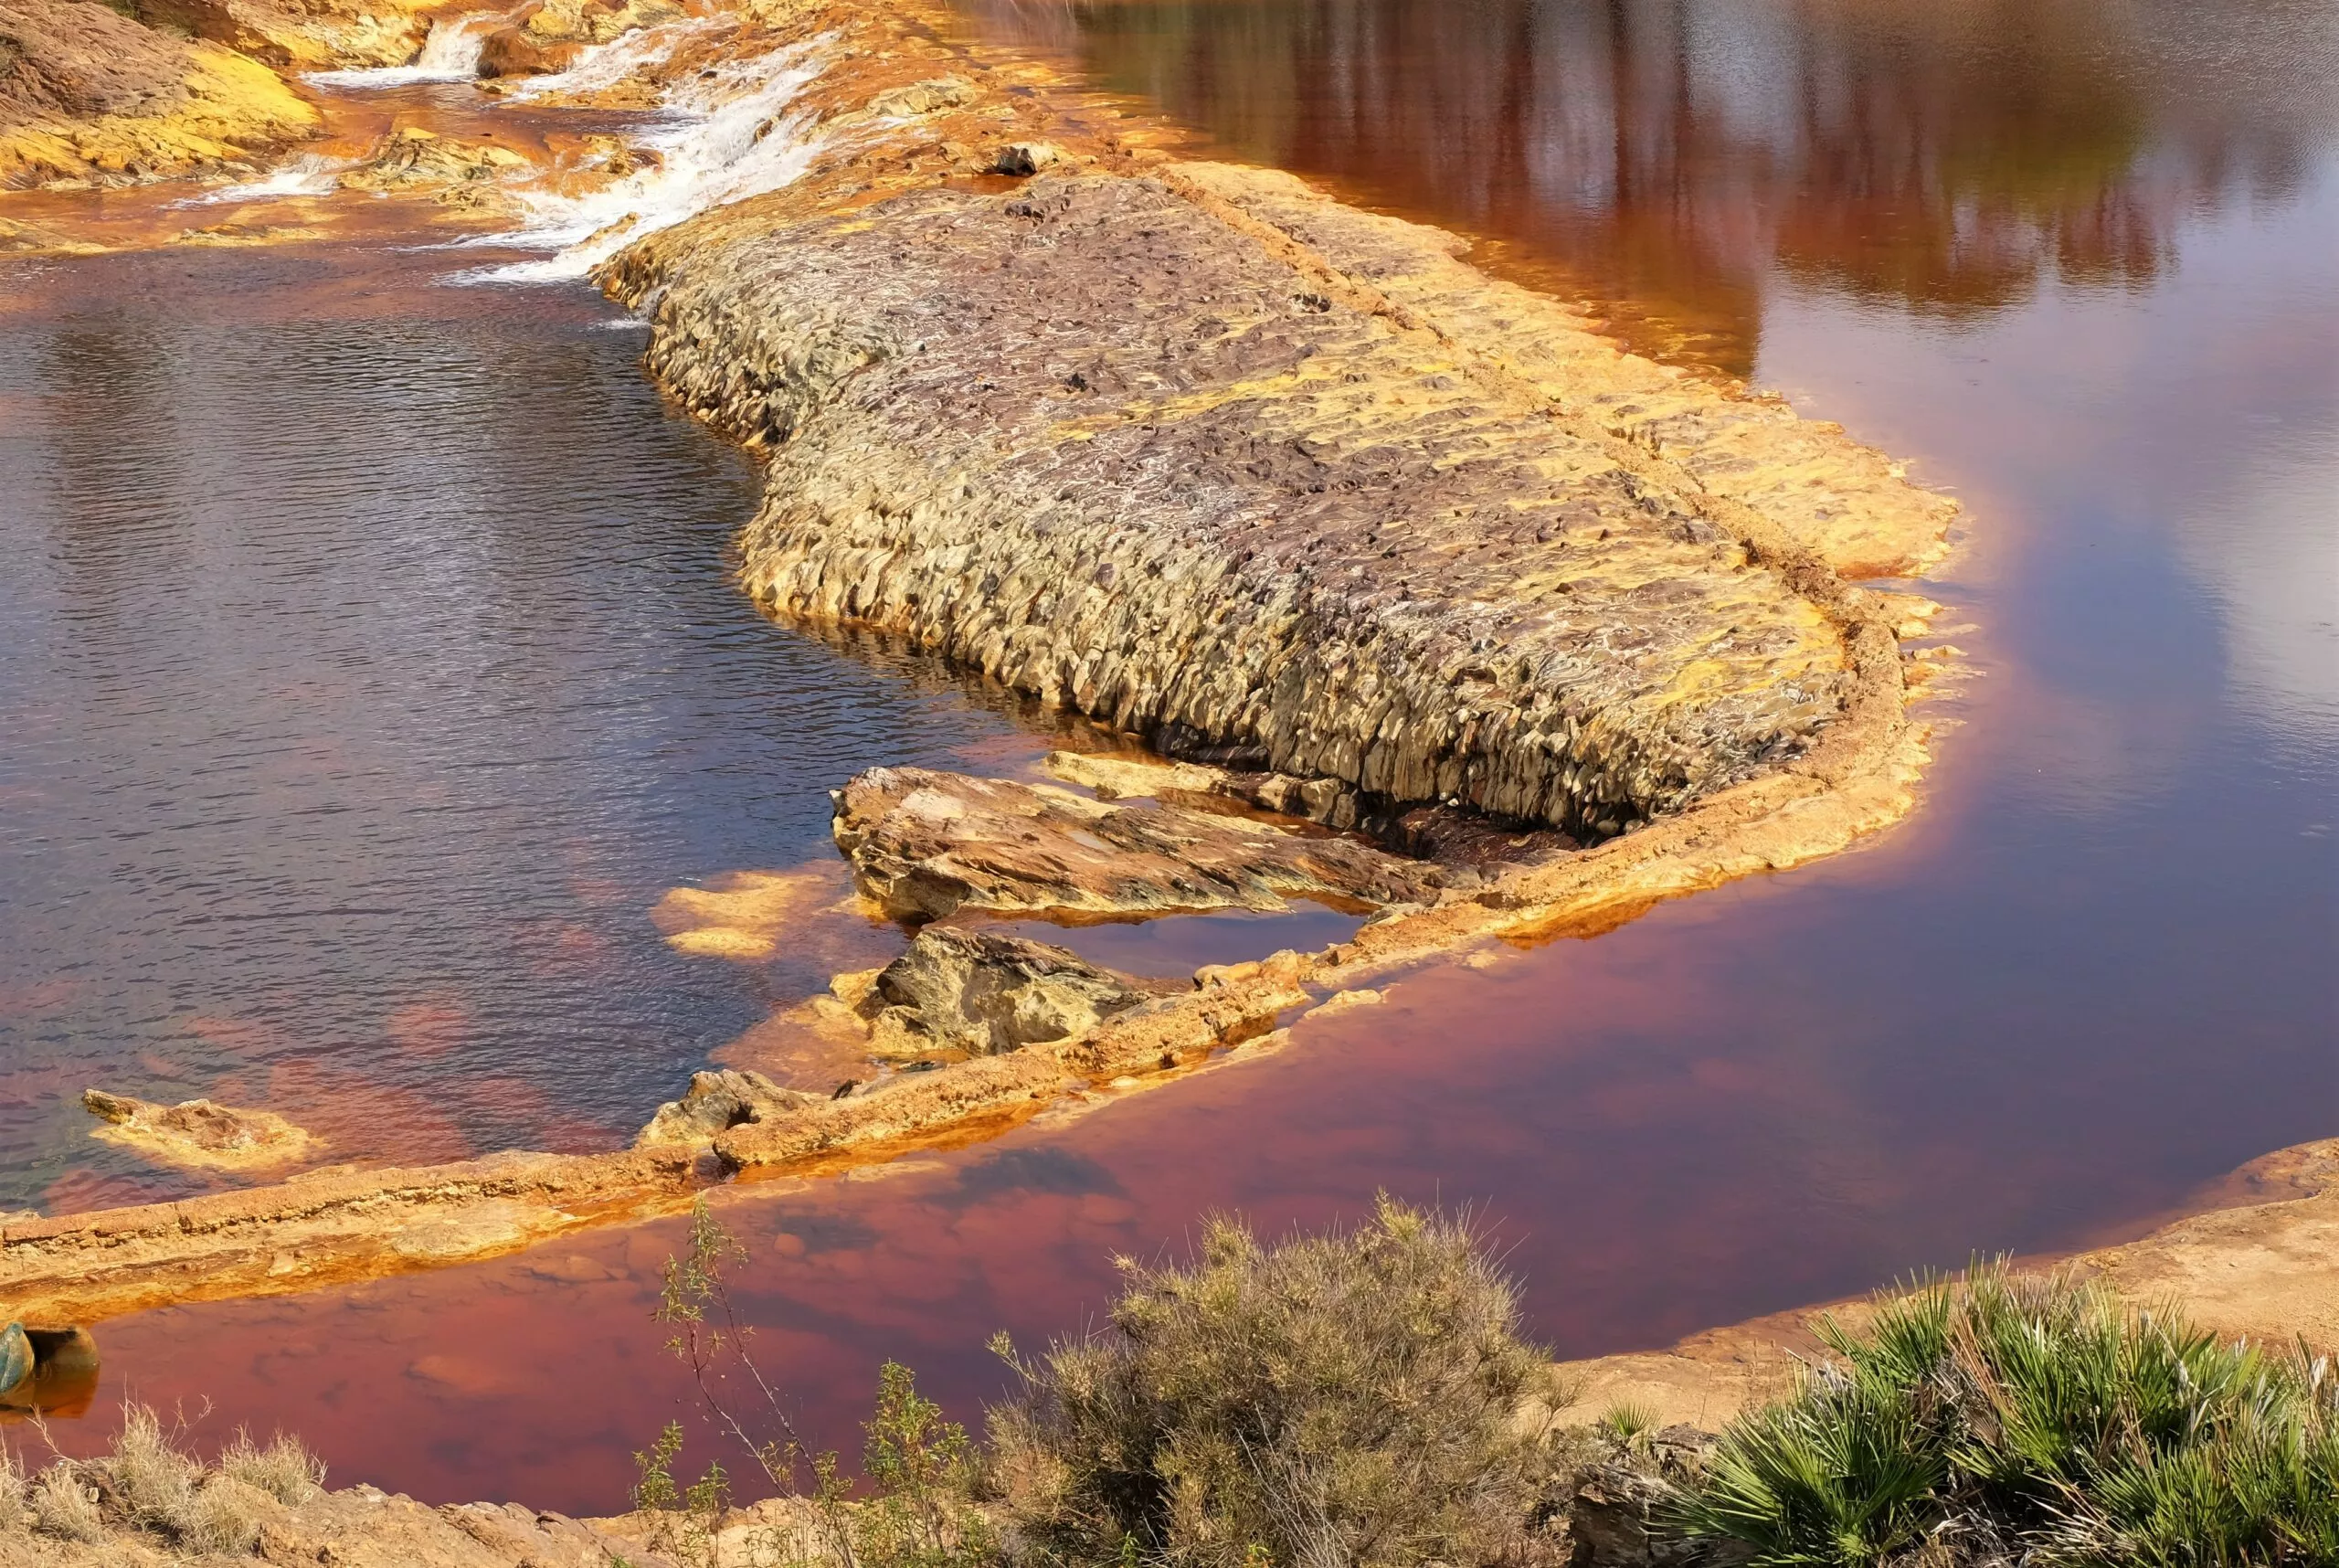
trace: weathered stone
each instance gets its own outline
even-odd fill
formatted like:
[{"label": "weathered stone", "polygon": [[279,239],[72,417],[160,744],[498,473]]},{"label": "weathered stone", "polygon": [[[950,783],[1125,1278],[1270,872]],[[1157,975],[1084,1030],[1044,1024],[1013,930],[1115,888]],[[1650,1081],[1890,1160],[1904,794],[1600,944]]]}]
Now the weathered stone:
[{"label": "weathered stone", "polygon": [[576,38],[546,38],[521,26],[496,28],[482,40],[477,70],[482,78],[492,79],[552,74],[573,66],[587,45]]},{"label": "weathered stone", "polygon": [[395,131],[379,143],[365,165],[341,175],[341,185],[356,189],[378,191],[436,190],[492,180],[498,175],[525,165],[528,160],[508,147],[440,135],[416,125]]},{"label": "weathered stone", "polygon": [[1311,836],[1249,818],[1167,805],[1120,806],[1087,800],[1065,790],[915,768],[878,768],[859,775],[838,795],[832,828],[864,895],[895,918],[924,922],[963,909],[1050,916],[1149,914],[1218,909],[1283,910],[1291,897],[1335,898],[1383,906],[1434,903],[1443,886],[1437,868],[1389,854],[1365,842],[1318,832]]},{"label": "weathered stone", "polygon": [[285,1165],[308,1157],[315,1142],[312,1135],[272,1112],[228,1107],[200,1098],[167,1106],[91,1088],[81,1097],[84,1107],[105,1123],[91,1133],[170,1163],[202,1168],[238,1170]]},{"label": "weathered stone", "polygon": [[1682,1424],[1651,1435],[1602,1459],[1575,1478],[1565,1503],[1571,1568],[1683,1568],[1698,1563],[1719,1568],[1739,1559],[1703,1542],[1685,1541],[1675,1531],[1654,1528],[1663,1509],[1715,1440],[1710,1435]]},{"label": "weathered stone", "polygon": [[922,116],[966,103],[975,95],[971,83],[954,76],[923,80],[891,89],[873,97],[866,107],[872,115],[893,117],[912,117]]},{"label": "weathered stone", "polygon": [[1048,142],[1018,142],[1005,146],[996,154],[991,166],[993,173],[1012,176],[1029,176],[1060,163],[1064,155],[1062,149]]},{"label": "weathered stone", "polygon": [[812,1097],[782,1087],[757,1071],[727,1069],[694,1073],[685,1094],[677,1100],[664,1103],[636,1139],[637,1146],[707,1142],[725,1130],[812,1103]]},{"label": "weathered stone", "polygon": [[990,1055],[1084,1033],[1105,1019],[1145,1001],[1149,992],[1062,948],[984,931],[930,925],[921,930],[905,953],[878,974],[871,995],[875,1021],[897,1026],[876,1032],[875,1039],[904,1038],[926,1049]]},{"label": "weathered stone", "polygon": [[[1519,394],[1490,394],[1453,355],[1334,300],[1162,180],[1045,175],[1015,197],[939,188],[889,198],[838,225],[806,217],[729,243],[707,233],[668,270],[650,360],[689,400],[778,445],[765,508],[746,538],[746,581],[777,611],[814,620],[876,623],[1183,755],[1217,747],[1236,768],[1333,779],[1398,804],[1451,801],[1601,837],[1802,751],[1842,702],[1843,658],[1826,620],[1699,514],[1696,483],[1568,430]],[[746,317],[757,326],[731,343],[713,323]]]}]

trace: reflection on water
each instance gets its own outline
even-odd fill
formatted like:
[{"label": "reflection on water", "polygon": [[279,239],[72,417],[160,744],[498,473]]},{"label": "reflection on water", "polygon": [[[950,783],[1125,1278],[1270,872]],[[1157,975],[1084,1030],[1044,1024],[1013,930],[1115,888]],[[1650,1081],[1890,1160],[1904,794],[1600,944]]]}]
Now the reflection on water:
[{"label": "reflection on water", "polygon": [[983,35],[1042,48],[1190,123],[1220,154],[1290,168],[1498,244],[1499,260],[1605,305],[1642,340],[1743,376],[1754,365],[1766,277],[1773,268],[1851,294],[1910,302],[1952,318],[2028,298],[2042,278],[2097,285],[2147,285],[2171,260],[2175,227],[2204,203],[2293,191],[2304,176],[2315,102],[2330,94],[2332,9],[2316,0],[2193,6],[2139,0],[960,0]]},{"label": "reflection on water", "polygon": [[1011,723],[925,663],[828,647],[761,620],[728,580],[724,545],[755,503],[753,467],[661,403],[636,366],[640,339],[582,286],[487,291],[435,287],[444,255],[348,248],[177,252],[11,268],[0,337],[0,1205],[69,1210],[181,1192],[188,1182],[89,1139],[82,1087],[269,1106],[326,1137],[333,1158],[445,1159],[498,1148],[612,1146],[723,1044],[781,1001],[826,985],[812,958],[785,953],[751,969],[671,951],[649,911],[678,882],[827,856],[828,788],[874,761],[951,762],[959,747],[1012,733]]},{"label": "reflection on water", "polygon": [[[1484,969],[1440,968],[1269,1058],[883,1178],[735,1194],[745,1293],[810,1441],[852,1449],[880,1361],[914,1363],[969,1419],[1003,1378],[983,1343],[1095,1320],[1117,1252],[1150,1252],[1214,1206],[1240,1206],[1269,1230],[1363,1213],[1381,1188],[1416,1201],[1483,1202],[1513,1244],[1534,1330],[1563,1354],[1660,1345],[1679,1333],[1863,1288],[1975,1251],[2065,1246],[2131,1228],[2265,1150],[2334,1131],[2332,453],[2339,451],[2339,162],[2328,100],[2330,7],[2304,5],[987,1],[982,25],[1042,32],[1125,91],[1152,95],[1227,143],[1336,176],[1365,199],[1506,241],[1505,264],[1698,334],[1699,352],[1911,459],[1972,504],[1972,539],[1935,589],[1979,673],[1931,713],[1953,724],[1916,817],[1860,853],[1660,906],[1632,925]],[[478,716],[491,755],[559,756],[547,729],[582,730],[577,779],[543,761],[466,844],[494,869],[450,906],[633,931],[614,985],[563,991],[581,1071],[616,1076],[643,1045],[611,1039],[683,959],[613,916],[565,913],[541,866],[572,853],[546,823],[581,817],[614,864],[595,910],[641,911],[667,884],[635,881],[632,836],[677,865],[782,868],[814,826],[793,805],[826,768],[932,747],[989,722],[738,618],[686,532],[596,523],[591,495],[699,450],[605,362],[529,360],[499,394],[524,411],[471,470],[519,476],[507,506],[577,470],[598,476],[569,509],[464,556],[460,527],[430,561],[480,606],[463,639],[497,652],[433,710],[450,726],[504,670],[566,718],[491,704]],[[116,1321],[109,1362],[149,1397],[219,1399],[222,1427],[297,1421],[347,1480],[605,1510],[684,1389],[646,1317],[674,1227],[587,1234],[539,1254],[302,1298],[214,1305]],[[114,564],[83,600],[117,599],[199,654],[209,645],[179,598],[239,591],[157,548]],[[580,652],[546,603],[616,582],[609,560],[641,561],[691,638],[609,615],[619,648]],[[312,568],[361,601],[422,569],[376,537],[397,509],[341,501],[369,521]],[[480,1003],[403,993],[397,1036],[462,1051]],[[638,746],[608,739],[570,659],[642,715]],[[124,740],[142,809],[170,820],[192,798]],[[100,988],[61,963],[16,993],[71,1009]],[[115,379],[130,406],[164,419],[176,371]],[[217,673],[164,680],[168,736]],[[333,756],[374,757],[373,723],[335,730]],[[503,588],[514,563],[550,563],[544,595]],[[292,969],[259,927],[256,976]]]}]

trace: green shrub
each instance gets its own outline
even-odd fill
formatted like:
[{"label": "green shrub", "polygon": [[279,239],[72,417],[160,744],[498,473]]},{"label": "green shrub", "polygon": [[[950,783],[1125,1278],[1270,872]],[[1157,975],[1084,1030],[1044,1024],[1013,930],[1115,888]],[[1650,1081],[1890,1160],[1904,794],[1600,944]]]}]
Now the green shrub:
[{"label": "green shrub", "polygon": [[1092,1564],[1150,1562],[1205,1568],[1371,1568],[1433,1562],[1457,1566],[1534,1561],[1551,1550],[1532,1523],[1537,1506],[1538,1434],[1519,1431],[1516,1412],[1544,1375],[1543,1357],[1516,1336],[1516,1293],[1466,1226],[1382,1200],[1372,1221],[1349,1234],[1265,1246],[1237,1221],[1212,1221],[1193,1266],[1150,1268],[1122,1261],[1127,1285],[1104,1333],[1055,1346],[1033,1364],[1000,1347],[1024,1381],[1020,1397],[990,1413],[991,1478],[1015,1552],[1042,1562]]},{"label": "green shrub", "polygon": [[1825,1321],[1821,1333],[1836,1359],[1814,1370],[1794,1396],[1734,1422],[1672,1516],[1688,1536],[1737,1542],[1763,1565],[1887,1564],[1923,1550],[1936,1562],[2014,1560],[2090,1568],[2284,1568],[2339,1563],[2339,1399],[2323,1362],[2220,1340],[2171,1311],[2133,1311],[2100,1287],[1984,1268],[1962,1285],[1932,1284],[1881,1304],[1865,1333]]}]

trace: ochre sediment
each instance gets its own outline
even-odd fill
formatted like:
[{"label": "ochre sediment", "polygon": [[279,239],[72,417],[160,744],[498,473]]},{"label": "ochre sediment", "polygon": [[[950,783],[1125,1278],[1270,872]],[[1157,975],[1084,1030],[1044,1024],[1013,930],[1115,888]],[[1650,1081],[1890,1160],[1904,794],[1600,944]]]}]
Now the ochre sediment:
[{"label": "ochre sediment", "polygon": [[267,66],[213,42],[182,42],[88,0],[0,0],[0,190],[56,182],[110,184],[172,175],[256,157],[315,132],[321,117]]},{"label": "ochre sediment", "polygon": [[[29,1316],[93,1319],[166,1300],[270,1292],[506,1251],[578,1225],[678,1209],[708,1180],[817,1172],[979,1137],[1119,1084],[1150,1085],[1267,1044],[1296,1012],[1363,993],[1427,959],[1612,920],[1659,898],[1833,852],[1904,814],[1924,754],[1900,642],[1932,607],[1852,579],[1916,569],[1938,555],[1952,507],[1830,426],[1621,353],[1569,308],[1483,277],[1441,232],[1348,208],[1282,174],[1177,159],[1159,128],[1112,115],[1017,58],[953,47],[926,0],[847,5],[772,3],[691,37],[619,101],[788,47],[823,69],[765,132],[817,138],[802,178],[659,233],[618,256],[603,283],[654,323],[649,364],[690,408],[768,457],[767,501],[742,542],[746,586],[779,616],[898,635],[1187,759],[1159,793],[1165,813],[1229,798],[1314,819],[1274,859],[1304,858],[1327,827],[1443,842],[1475,821],[1489,857],[1466,874],[1333,840],[1381,882],[1347,890],[1381,914],[1335,948],[1201,971],[1190,991],[1120,1006],[1076,1035],[855,1085],[841,1097],[760,1096],[754,1118],[687,1142],[598,1156],[523,1155],[428,1171],[339,1172],[231,1195],[0,1228],[0,1293]],[[662,909],[660,925],[691,951],[765,952],[811,885],[768,879]],[[915,858],[966,869],[946,832]],[[1131,792],[1109,761],[1090,770],[1100,796]]]}]

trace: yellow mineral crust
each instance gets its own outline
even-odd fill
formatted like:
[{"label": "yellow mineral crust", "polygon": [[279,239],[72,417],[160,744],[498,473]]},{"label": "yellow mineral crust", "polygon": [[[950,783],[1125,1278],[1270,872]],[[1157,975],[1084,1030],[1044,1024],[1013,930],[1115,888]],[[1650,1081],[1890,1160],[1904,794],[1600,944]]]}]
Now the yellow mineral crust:
[{"label": "yellow mineral crust", "polygon": [[0,58],[14,58],[11,69],[0,79],[0,190],[62,180],[113,183],[164,176],[252,157],[312,133],[321,122],[318,111],[262,64],[211,42],[182,43],[87,0],[0,0]]}]

